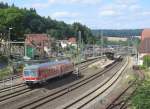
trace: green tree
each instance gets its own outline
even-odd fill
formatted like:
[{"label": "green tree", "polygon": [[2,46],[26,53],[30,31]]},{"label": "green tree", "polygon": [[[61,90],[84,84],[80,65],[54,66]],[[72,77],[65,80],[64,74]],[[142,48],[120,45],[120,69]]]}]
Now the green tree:
[{"label": "green tree", "polygon": [[[77,38],[78,38],[78,31],[81,31],[82,35],[82,40],[83,38],[84,43],[89,43],[87,42],[93,43],[94,38],[90,29],[84,25],[83,25],[79,23],[75,23],[71,25],[69,24],[64,23],[66,22],[53,20],[48,16],[49,17],[41,17],[41,16],[37,14],[36,10],[32,8],[30,9],[23,8],[21,9],[17,7],[13,4],[12,6],[8,6],[8,4],[0,3],[0,32],[4,34],[4,32],[7,37],[8,35],[8,31],[10,27],[14,28],[11,30],[11,39],[14,40],[24,40],[24,34],[33,33],[46,33],[53,37],[55,37],[55,39],[65,39],[74,36]],[[1,34],[0,37],[2,37]]]}]

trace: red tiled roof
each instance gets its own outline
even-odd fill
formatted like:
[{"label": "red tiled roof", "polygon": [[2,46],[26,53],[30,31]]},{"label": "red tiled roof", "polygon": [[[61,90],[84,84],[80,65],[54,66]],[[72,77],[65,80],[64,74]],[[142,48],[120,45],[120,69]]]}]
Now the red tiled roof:
[{"label": "red tiled roof", "polygon": [[144,38],[150,38],[150,29],[145,29],[142,31],[141,40],[144,40]]},{"label": "red tiled roof", "polygon": [[29,42],[33,41],[38,42],[40,42],[44,40],[49,40],[47,34],[27,34],[26,37],[26,41]]},{"label": "red tiled roof", "polygon": [[68,42],[75,43],[76,43],[76,38],[74,37],[72,37],[68,39]]}]

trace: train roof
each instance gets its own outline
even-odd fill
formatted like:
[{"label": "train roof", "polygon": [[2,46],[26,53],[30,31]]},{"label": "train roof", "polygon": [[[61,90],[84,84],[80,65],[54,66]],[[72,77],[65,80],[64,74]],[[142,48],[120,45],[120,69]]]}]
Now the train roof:
[{"label": "train roof", "polygon": [[60,64],[65,63],[63,64],[67,63],[65,64],[69,63],[69,60],[62,60],[60,61],[53,61],[39,64],[31,65],[24,67],[24,69],[37,69],[41,67],[50,66],[58,64]]}]

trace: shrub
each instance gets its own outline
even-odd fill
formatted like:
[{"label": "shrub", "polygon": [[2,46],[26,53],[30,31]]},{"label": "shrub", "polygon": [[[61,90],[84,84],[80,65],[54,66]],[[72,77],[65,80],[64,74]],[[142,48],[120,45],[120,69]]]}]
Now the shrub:
[{"label": "shrub", "polygon": [[3,63],[7,63],[8,61],[8,57],[4,56],[1,55],[0,58],[0,62]]},{"label": "shrub", "polygon": [[145,55],[143,58],[143,65],[147,67],[150,67],[150,55]]},{"label": "shrub", "polygon": [[140,65],[139,68],[141,70],[143,70],[147,68],[146,66],[142,65]]},{"label": "shrub", "polygon": [[132,102],[132,107],[135,109],[149,109],[150,107],[150,90],[149,92],[150,86],[150,81],[146,80],[145,81],[139,84],[138,83],[138,87],[131,100]]}]

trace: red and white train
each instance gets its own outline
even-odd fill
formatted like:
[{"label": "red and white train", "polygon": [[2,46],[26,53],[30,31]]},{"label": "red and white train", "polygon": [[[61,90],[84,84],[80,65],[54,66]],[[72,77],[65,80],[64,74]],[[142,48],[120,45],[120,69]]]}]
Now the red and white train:
[{"label": "red and white train", "polygon": [[23,79],[27,85],[31,85],[37,83],[41,83],[49,79],[56,77],[61,76],[65,74],[67,74],[74,71],[74,64],[68,60],[60,60],[62,61],[50,62],[34,65],[29,66],[25,67],[24,66],[23,73]]}]

